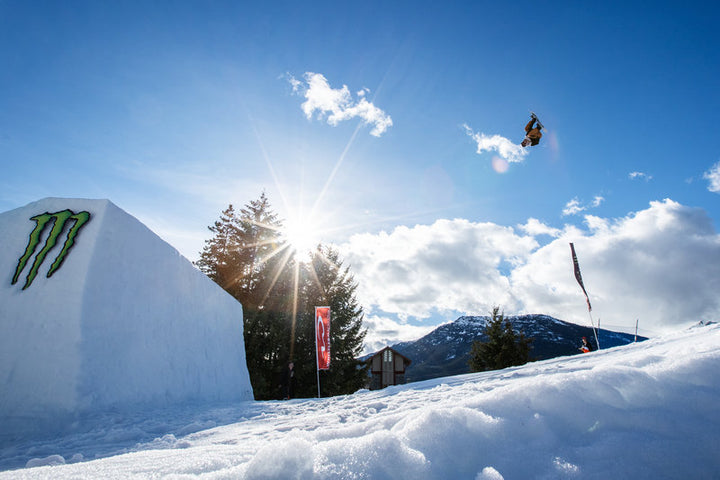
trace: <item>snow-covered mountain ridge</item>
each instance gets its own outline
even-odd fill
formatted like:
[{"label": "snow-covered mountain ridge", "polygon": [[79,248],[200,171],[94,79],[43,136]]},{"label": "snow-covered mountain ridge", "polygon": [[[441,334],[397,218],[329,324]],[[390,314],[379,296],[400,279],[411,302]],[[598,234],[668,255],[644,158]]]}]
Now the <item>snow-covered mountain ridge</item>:
[{"label": "snow-covered mountain ridge", "polygon": [[[406,372],[406,381],[410,382],[445,376],[469,373],[468,361],[472,343],[477,340],[487,340],[483,333],[489,316],[462,316],[455,321],[442,325],[418,340],[399,343],[391,346],[412,361]],[[505,319],[511,322],[515,330],[524,332],[525,336],[533,340],[530,355],[533,360],[542,360],[562,356],[577,354],[582,336],[594,339],[592,329],[560,320],[547,315],[537,314],[506,316]],[[601,349],[632,343],[635,339],[633,335],[602,329],[598,332]],[[637,341],[646,340],[646,337],[638,337]]]}]

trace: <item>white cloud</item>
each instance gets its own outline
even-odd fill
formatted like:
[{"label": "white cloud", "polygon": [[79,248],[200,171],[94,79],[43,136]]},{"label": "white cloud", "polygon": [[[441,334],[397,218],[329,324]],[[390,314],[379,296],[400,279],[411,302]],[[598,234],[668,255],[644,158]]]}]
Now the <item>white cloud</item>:
[{"label": "white cloud", "polygon": [[518,229],[519,229],[532,236],[544,235],[548,235],[552,237],[556,237],[560,235],[561,230],[546,225],[534,218],[529,218],[527,222],[523,225],[518,225]]},{"label": "white cloud", "polygon": [[583,211],[586,210],[586,207],[581,206],[579,201],[576,197],[567,203],[564,208],[561,215],[565,216],[574,215]]},{"label": "white cloud", "polygon": [[709,181],[708,190],[715,193],[720,193],[720,161],[714,165],[708,171],[704,173],[703,178]]},{"label": "white cloud", "polygon": [[512,228],[486,223],[476,223],[457,219],[453,220],[439,220],[431,225],[418,225],[412,228],[401,226],[389,233],[355,235],[341,248],[359,283],[358,294],[370,311],[377,309],[405,318],[409,316],[425,318],[436,312],[461,311],[486,312],[499,303],[515,309],[516,303],[510,294],[508,279],[500,271],[504,266],[518,264],[538,244],[532,237],[516,235]]},{"label": "white cloud", "polygon": [[285,77],[291,85],[294,93],[298,93],[300,89],[302,86],[302,82],[298,80],[293,76],[289,74],[286,74]]},{"label": "white cloud", "polygon": [[643,179],[647,182],[653,178],[652,175],[647,174],[643,172],[636,171],[632,171],[628,176],[631,180],[638,179]]},{"label": "white cloud", "polygon": [[288,74],[288,80],[292,86],[295,93],[302,93],[305,99],[301,107],[307,118],[312,119],[315,112],[320,119],[326,118],[328,124],[335,126],[340,122],[356,118],[362,119],[365,124],[373,125],[371,135],[379,137],[393,124],[390,116],[365,98],[369,91],[366,87],[357,93],[358,101],[353,100],[352,95],[346,85],[334,90],[323,75],[318,73],[308,72],[304,74],[305,84]]},{"label": "white cloud", "polygon": [[375,352],[385,347],[397,343],[398,339],[409,340],[414,340],[420,338],[433,330],[437,326],[420,326],[410,325],[386,315],[381,316],[375,315],[366,315],[363,320],[363,324],[368,330],[365,340],[365,346],[364,353],[370,353]]},{"label": "white cloud", "polygon": [[[653,202],[646,209],[621,218],[604,218],[586,215],[584,228],[568,225],[556,230],[532,218],[515,229],[491,223],[476,223],[461,219],[437,221],[431,225],[401,226],[389,233],[355,235],[340,248],[358,283],[358,298],[370,318],[395,319],[395,324],[386,319],[384,333],[369,332],[369,337],[391,343],[418,337],[421,331],[403,331],[410,317],[422,319],[454,312],[482,315],[498,304],[507,313],[543,313],[581,324],[589,324],[585,300],[573,274],[569,243],[574,241],[596,321],[601,319],[603,326],[633,330],[636,318],[645,332],[658,333],[687,326],[700,320],[720,321],[720,237],[704,210],[685,206],[667,199]],[[552,235],[551,242],[543,245],[536,240],[537,235]]]},{"label": "white cloud", "polygon": [[569,201],[565,206],[562,211],[562,216],[566,216],[575,215],[591,208],[595,208],[601,205],[605,199],[601,196],[595,196],[592,202],[588,205],[583,205],[576,197]]},{"label": "white cloud", "polygon": [[720,320],[720,248],[720,237],[712,226],[712,222],[703,210],[684,206],[668,199],[660,202],[651,202],[650,208],[620,219],[586,218],[590,231],[566,231],[560,238],[532,253],[525,263],[512,272],[513,295],[522,299],[526,311],[537,311],[576,321],[588,319],[581,294],[570,267],[569,241],[575,243],[585,284],[591,298],[596,318],[602,318],[607,325],[633,325],[636,318],[646,328],[657,331],[702,320]]},{"label": "white cloud", "polygon": [[477,143],[477,148],[476,153],[481,154],[486,151],[494,151],[505,161],[512,163],[522,162],[528,151],[520,145],[514,143],[508,139],[497,134],[490,136],[480,133],[476,133],[465,123],[463,127],[468,135]]}]

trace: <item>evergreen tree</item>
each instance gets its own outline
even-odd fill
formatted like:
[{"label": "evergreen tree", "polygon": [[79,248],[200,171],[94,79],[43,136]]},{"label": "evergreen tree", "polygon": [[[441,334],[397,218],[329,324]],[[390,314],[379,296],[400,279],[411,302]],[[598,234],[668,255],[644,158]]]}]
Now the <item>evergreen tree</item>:
[{"label": "evergreen tree", "polygon": [[215,235],[206,241],[196,265],[202,271],[242,303],[245,308],[258,308],[269,296],[269,292],[273,287],[270,277],[279,279],[278,268],[287,267],[287,257],[284,263],[279,261],[278,254],[282,249],[280,234],[282,224],[274,213],[264,191],[258,200],[251,201],[238,214],[231,205],[223,212],[219,221],[208,229]]},{"label": "evergreen tree", "polygon": [[331,311],[330,332],[330,370],[320,372],[321,394],[325,396],[353,393],[365,385],[367,374],[367,366],[357,360],[362,351],[366,330],[362,327],[363,312],[355,297],[357,286],[348,267],[344,267],[338,252],[330,247],[318,246],[309,262],[303,265],[298,321],[296,331],[295,357],[302,367],[302,372],[298,371],[297,391],[305,396],[316,396],[317,386],[315,348],[315,323],[314,310],[316,306],[329,306]]},{"label": "evergreen tree", "polygon": [[[263,192],[259,199],[250,202],[237,213],[231,204],[222,214],[220,220],[208,229],[215,235],[207,241],[196,266],[243,304],[243,323],[246,358],[252,385],[258,399],[274,398],[273,390],[277,381],[273,373],[288,356],[288,341],[286,333],[290,319],[284,310],[287,294],[287,273],[292,267],[286,256],[284,264],[279,253],[284,251],[280,238],[281,225],[266,196]],[[277,303],[279,308],[266,309],[263,301],[280,299]]]},{"label": "evergreen tree", "polygon": [[258,200],[250,202],[237,214],[230,205],[210,230],[214,235],[206,244],[196,265],[242,303],[246,357],[255,399],[279,399],[280,376],[291,359],[296,365],[296,396],[316,396],[315,324],[314,307],[331,306],[331,370],[321,373],[322,396],[351,393],[365,385],[365,366],[356,360],[362,351],[365,331],[362,327],[362,310],[354,297],[357,286],[347,267],[343,268],[339,255],[335,250],[320,245],[308,263],[299,262],[287,244],[282,243],[281,232],[282,223],[273,211],[264,192]]},{"label": "evergreen tree", "polygon": [[280,375],[282,370],[286,365],[289,357],[288,326],[290,322],[290,316],[278,311],[267,311],[263,309],[248,310],[244,315],[244,332],[246,352],[246,361],[255,398],[259,400],[275,399],[279,398]]},{"label": "evergreen tree", "polygon": [[222,212],[220,219],[208,228],[214,235],[206,241],[203,250],[200,254],[200,258],[195,264],[199,269],[229,293],[233,294],[233,280],[237,274],[236,270],[239,261],[238,250],[239,232],[239,221],[231,203],[226,210]]},{"label": "evergreen tree", "polygon": [[272,209],[264,191],[258,200],[252,201],[241,210],[239,219],[238,248],[239,255],[238,262],[239,274],[236,287],[237,291],[235,295],[247,308],[259,308],[268,297],[273,287],[271,279],[278,268],[282,269],[288,265],[278,262],[281,250],[287,251],[287,248],[282,249],[281,236],[282,223]]},{"label": "evergreen tree", "polygon": [[510,322],[506,320],[503,313],[499,313],[499,307],[495,307],[492,312],[492,318],[487,322],[483,333],[487,340],[474,342],[471,348],[469,365],[472,372],[484,371],[501,369],[526,363],[530,360],[529,356],[531,339],[526,338],[523,332],[516,333]]}]

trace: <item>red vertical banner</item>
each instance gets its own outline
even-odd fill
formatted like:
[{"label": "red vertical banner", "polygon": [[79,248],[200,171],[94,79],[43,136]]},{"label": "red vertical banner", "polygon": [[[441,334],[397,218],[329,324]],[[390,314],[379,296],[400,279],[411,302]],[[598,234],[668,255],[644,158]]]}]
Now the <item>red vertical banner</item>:
[{"label": "red vertical banner", "polygon": [[316,345],[317,369],[320,370],[329,370],[330,366],[330,307],[315,307],[315,323]]}]

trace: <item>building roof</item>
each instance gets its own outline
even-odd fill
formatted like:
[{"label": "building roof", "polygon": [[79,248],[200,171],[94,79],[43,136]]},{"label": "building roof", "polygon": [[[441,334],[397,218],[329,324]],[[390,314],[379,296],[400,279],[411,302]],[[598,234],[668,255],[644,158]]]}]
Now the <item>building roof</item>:
[{"label": "building roof", "polygon": [[367,360],[369,362],[371,362],[373,358],[379,355],[381,355],[387,350],[391,350],[394,354],[399,356],[403,358],[406,365],[406,366],[410,364],[412,362],[410,359],[388,346],[369,356]]}]

